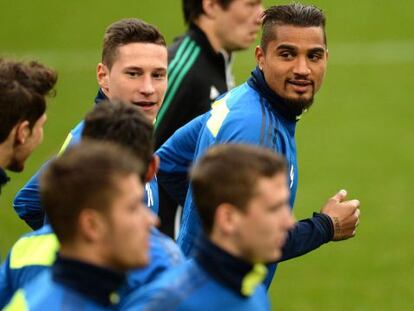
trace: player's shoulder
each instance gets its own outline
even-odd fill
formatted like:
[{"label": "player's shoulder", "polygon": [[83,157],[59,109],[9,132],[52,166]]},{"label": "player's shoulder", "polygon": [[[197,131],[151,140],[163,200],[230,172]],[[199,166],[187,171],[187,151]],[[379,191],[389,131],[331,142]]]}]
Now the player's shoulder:
[{"label": "player's shoulder", "polygon": [[238,141],[243,142],[243,140],[253,143],[260,140],[264,119],[264,115],[261,106],[259,96],[245,83],[230,91],[214,103],[209,118],[206,123],[206,126],[215,139],[219,142]]},{"label": "player's shoulder", "polygon": [[163,262],[167,266],[175,266],[183,262],[185,258],[180,248],[172,239],[155,228],[151,230],[150,244],[151,252],[151,260],[157,260]]},{"label": "player's shoulder", "polygon": [[209,279],[205,273],[195,264],[194,260],[189,260],[166,272],[158,279],[144,287],[133,292],[125,298],[120,309],[121,310],[167,310],[178,310],[183,301],[189,300],[198,289],[207,283]]},{"label": "player's shoulder", "polygon": [[50,266],[54,260],[56,252],[59,246],[58,240],[52,229],[48,224],[42,228],[24,235],[17,240],[10,252],[10,268],[14,269],[18,269],[29,266],[37,265],[46,266]]}]

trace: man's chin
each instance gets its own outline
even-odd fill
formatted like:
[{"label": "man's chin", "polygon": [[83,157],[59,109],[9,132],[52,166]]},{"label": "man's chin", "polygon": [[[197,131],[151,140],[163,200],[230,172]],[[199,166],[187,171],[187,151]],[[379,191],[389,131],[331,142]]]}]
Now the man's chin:
[{"label": "man's chin", "polygon": [[314,97],[313,96],[309,97],[299,96],[300,97],[290,98],[285,98],[285,100],[288,104],[290,108],[291,107],[296,111],[298,110],[303,111],[308,109],[312,106],[314,99]]},{"label": "man's chin", "polygon": [[142,113],[151,123],[154,122],[155,119],[157,115],[158,109],[156,110],[143,109],[142,107],[138,107]]},{"label": "man's chin", "polygon": [[15,162],[11,162],[13,163],[10,163],[7,167],[8,170],[13,172],[17,172],[18,173],[23,171],[24,169],[24,163]]}]

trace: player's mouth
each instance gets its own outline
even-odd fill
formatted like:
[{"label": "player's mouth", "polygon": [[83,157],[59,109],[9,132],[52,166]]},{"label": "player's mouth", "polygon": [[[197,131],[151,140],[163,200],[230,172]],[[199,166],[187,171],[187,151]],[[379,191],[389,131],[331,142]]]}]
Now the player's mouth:
[{"label": "player's mouth", "polygon": [[286,83],[292,87],[295,92],[300,93],[304,93],[308,91],[309,89],[313,87],[313,83],[311,80],[299,79],[288,79]]},{"label": "player's mouth", "polygon": [[143,109],[144,110],[150,110],[155,107],[157,106],[157,104],[156,102],[144,101],[134,101],[131,103]]}]

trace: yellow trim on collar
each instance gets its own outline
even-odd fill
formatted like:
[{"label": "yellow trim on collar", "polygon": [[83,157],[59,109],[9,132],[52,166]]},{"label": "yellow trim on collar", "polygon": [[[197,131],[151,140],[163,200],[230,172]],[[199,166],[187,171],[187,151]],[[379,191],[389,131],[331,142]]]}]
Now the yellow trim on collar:
[{"label": "yellow trim on collar", "polygon": [[246,296],[251,296],[254,292],[257,287],[257,286],[261,284],[265,278],[267,274],[267,269],[264,264],[260,264],[258,263],[253,266],[252,270],[248,273],[246,275],[242,280],[241,293]]}]

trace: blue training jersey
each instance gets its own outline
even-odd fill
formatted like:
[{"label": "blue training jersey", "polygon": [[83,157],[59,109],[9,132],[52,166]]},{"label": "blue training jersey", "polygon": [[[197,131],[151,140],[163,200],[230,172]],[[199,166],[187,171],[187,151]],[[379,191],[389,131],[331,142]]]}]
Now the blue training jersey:
[{"label": "blue training jersey", "polygon": [[[273,150],[286,158],[288,169],[288,182],[291,194],[290,199],[290,205],[293,209],[297,189],[298,171],[295,137],[296,119],[285,118],[266,96],[247,82],[225,94],[212,105],[212,110],[188,123],[174,134],[157,152],[161,162],[158,178],[160,183],[172,197],[178,200],[186,193],[181,226],[178,239],[178,243],[186,256],[191,256],[196,241],[202,231],[199,216],[192,196],[191,187],[176,189],[178,185],[186,185],[183,181],[191,163],[204,154],[207,149],[216,144],[233,143],[241,143],[261,146]],[[332,230],[330,220],[326,216],[319,214],[311,218],[300,221],[290,232],[283,250],[283,256],[281,260],[297,257],[317,248],[332,239]],[[269,267],[269,275],[265,283],[269,286],[277,265],[272,263]],[[181,153],[181,149],[187,152]]]},{"label": "blue training jersey", "polygon": [[[10,299],[18,289],[23,287],[44,271],[49,269],[55,259],[59,247],[59,243],[50,225],[46,225],[40,229],[29,233],[21,237],[14,245],[0,268],[0,309],[8,303]],[[174,241],[153,227],[150,237],[150,259],[149,263],[146,267],[132,270],[127,273],[127,283],[123,290],[122,295],[126,295],[131,291],[140,288],[144,285],[151,282],[157,278],[165,271],[173,267],[178,265],[184,261],[184,257],[181,251]]]}]

